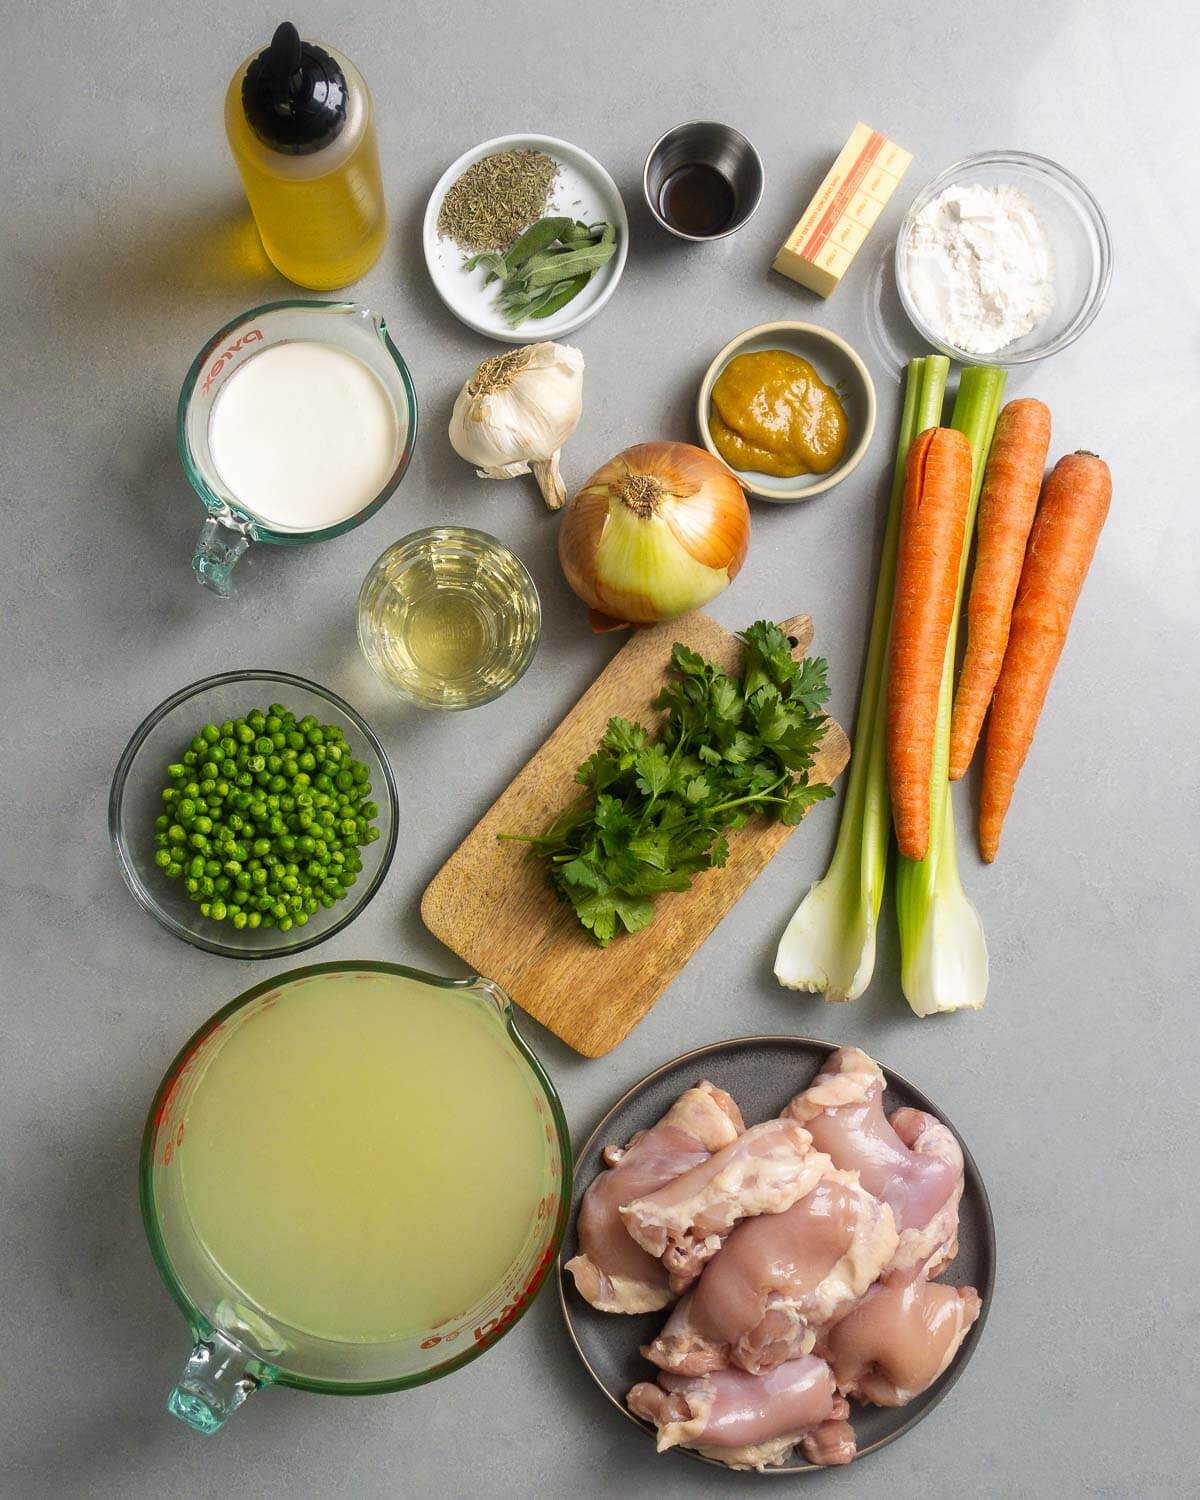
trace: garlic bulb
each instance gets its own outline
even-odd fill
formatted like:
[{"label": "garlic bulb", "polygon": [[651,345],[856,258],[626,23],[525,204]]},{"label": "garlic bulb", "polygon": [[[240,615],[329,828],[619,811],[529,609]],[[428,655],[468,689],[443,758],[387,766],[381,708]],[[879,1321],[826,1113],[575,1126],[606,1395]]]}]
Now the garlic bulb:
[{"label": "garlic bulb", "polygon": [[478,477],[504,479],[532,471],[550,510],[559,509],[567,496],[559,468],[559,451],[578,423],[582,408],[583,355],[573,346],[545,342],[524,346],[484,361],[458,394],[451,417],[448,437],[458,455],[477,466]]}]

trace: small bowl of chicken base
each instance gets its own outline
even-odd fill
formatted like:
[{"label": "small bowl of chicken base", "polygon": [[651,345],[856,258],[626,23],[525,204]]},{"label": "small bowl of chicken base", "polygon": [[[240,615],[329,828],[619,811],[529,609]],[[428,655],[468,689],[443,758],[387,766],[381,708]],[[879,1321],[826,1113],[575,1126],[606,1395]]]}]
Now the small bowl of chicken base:
[{"label": "small bowl of chicken base", "polygon": [[710,363],[699,388],[696,409],[696,423],[703,447],[722,462],[726,462],[717,448],[711,430],[712,390],[719,376],[736,356],[777,349],[806,360],[825,384],[834,390],[846,414],[847,432],[845,448],[838,462],[825,473],[813,472],[787,477],[736,468],[732,470],[749,492],[761,499],[782,505],[810,499],[836,486],[857,468],[869,448],[876,425],[877,401],[874,383],[865,363],[853,347],[838,335],[815,324],[798,321],[771,321],[746,330],[727,343]]}]

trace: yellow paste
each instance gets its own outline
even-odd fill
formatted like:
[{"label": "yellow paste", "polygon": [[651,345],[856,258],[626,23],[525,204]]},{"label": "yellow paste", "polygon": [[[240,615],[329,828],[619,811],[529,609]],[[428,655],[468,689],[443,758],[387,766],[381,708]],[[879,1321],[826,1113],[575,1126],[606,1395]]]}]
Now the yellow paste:
[{"label": "yellow paste", "polygon": [[714,382],[709,427],[718,453],[733,468],[784,477],[827,472],[839,462],[846,446],[847,424],[845,411],[835,391],[822,380],[812,365],[798,355],[782,350],[762,350],[735,356]]}]

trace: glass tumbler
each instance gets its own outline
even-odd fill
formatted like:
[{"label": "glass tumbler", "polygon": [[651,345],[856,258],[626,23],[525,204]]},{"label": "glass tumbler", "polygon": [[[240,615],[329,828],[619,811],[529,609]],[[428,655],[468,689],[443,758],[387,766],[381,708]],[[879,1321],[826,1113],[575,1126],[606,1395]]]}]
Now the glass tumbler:
[{"label": "glass tumbler", "polygon": [[427,708],[459,710],[484,704],[503,694],[519,680],[531,662],[540,635],[541,607],[533,580],[519,559],[495,536],[462,526],[439,526],[412,533],[388,548],[370,569],[360,590],[357,611],[358,638],[365,657],[383,681],[414,703]]}]

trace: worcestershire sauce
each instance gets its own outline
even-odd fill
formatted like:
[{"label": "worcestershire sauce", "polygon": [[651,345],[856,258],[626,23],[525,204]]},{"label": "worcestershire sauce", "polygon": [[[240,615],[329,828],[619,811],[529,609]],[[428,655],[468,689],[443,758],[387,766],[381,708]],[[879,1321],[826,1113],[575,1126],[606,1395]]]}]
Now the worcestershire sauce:
[{"label": "worcestershire sauce", "polygon": [[735,211],[735,194],[729,182],[720,172],[706,164],[696,163],[682,166],[672,173],[663,184],[659,196],[660,211],[664,219],[683,234],[699,237],[717,235],[729,225]]}]

